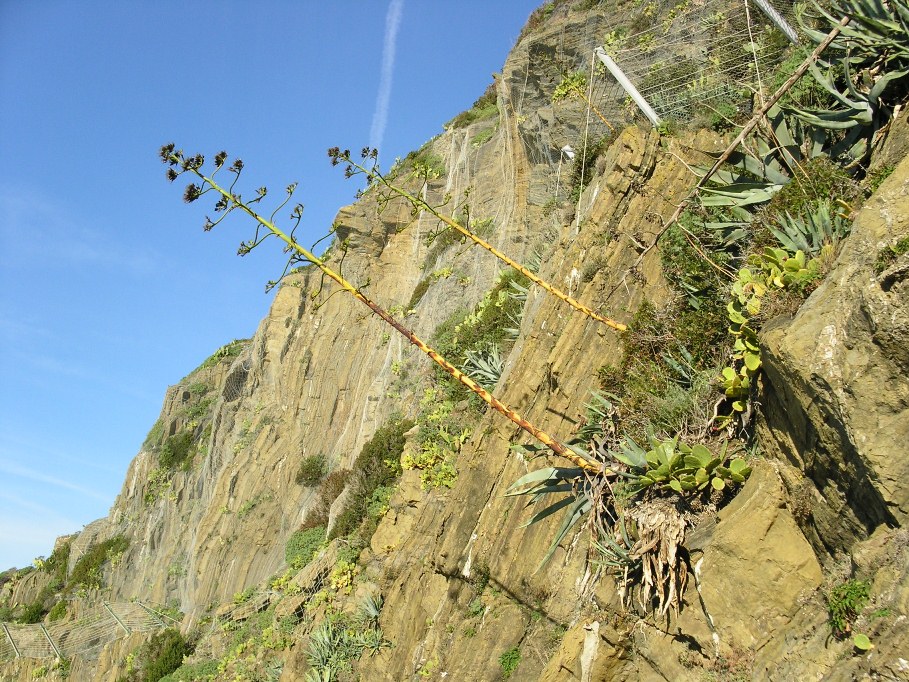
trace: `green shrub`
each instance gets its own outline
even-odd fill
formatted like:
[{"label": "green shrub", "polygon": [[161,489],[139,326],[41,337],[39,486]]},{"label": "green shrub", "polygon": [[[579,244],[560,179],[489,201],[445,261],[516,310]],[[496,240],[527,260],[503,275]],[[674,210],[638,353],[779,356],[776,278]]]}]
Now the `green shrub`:
[{"label": "green shrub", "polygon": [[[837,100],[814,78],[806,74],[806,77],[798,79],[783,96],[779,102],[784,105],[791,106],[803,109],[825,109],[835,105]],[[800,46],[792,49],[789,55],[776,69],[770,89],[771,92],[776,92],[792,75],[800,66],[811,51],[808,47]]]},{"label": "green shrub", "polygon": [[171,471],[174,471],[179,468],[185,468],[192,459],[194,440],[192,431],[184,431],[168,438],[162,447],[159,457],[159,462],[162,467]]},{"label": "green shrub", "polygon": [[309,513],[303,526],[303,530],[327,525],[330,508],[333,503],[343,491],[352,473],[347,469],[337,469],[323,478],[317,490],[316,499]]},{"label": "green shrub", "polygon": [[477,99],[469,110],[462,112],[445,124],[446,129],[464,128],[475,122],[497,117],[499,113],[497,105],[497,98],[496,94],[495,83],[491,83],[486,89],[481,97]]},{"label": "green shrub", "polygon": [[867,172],[864,181],[866,195],[871,196],[892,173],[895,169],[895,165],[883,165],[872,169]]},{"label": "green shrub", "polygon": [[295,478],[296,483],[308,487],[312,487],[318,484],[325,476],[327,472],[327,460],[323,454],[306,456],[302,461]]},{"label": "green shrub", "polygon": [[880,250],[874,265],[875,274],[880,274],[890,267],[893,262],[900,256],[909,252],[909,236],[899,239],[894,245],[889,245]]},{"label": "green shrub", "polygon": [[288,565],[295,569],[300,569],[311,561],[315,553],[326,539],[325,526],[319,526],[305,530],[297,531],[290,536],[285,546],[285,558]]},{"label": "green shrub", "polygon": [[213,402],[214,402],[214,398],[210,396],[204,397],[187,406],[183,410],[183,414],[186,419],[191,421],[199,419],[208,413]]},{"label": "green shrub", "polygon": [[129,540],[121,534],[91,547],[79,558],[74,567],[67,586],[69,590],[78,587],[97,588],[101,586],[102,569],[105,563],[112,557],[125,551],[129,545]]},{"label": "green shrub", "polygon": [[505,651],[500,657],[499,660],[502,671],[502,675],[503,679],[508,679],[516,669],[520,663],[521,657],[519,647],[515,646]]},{"label": "green shrub", "polygon": [[[609,397],[608,419],[617,433],[624,433],[637,440],[647,441],[647,433],[676,434],[686,429],[687,425],[708,419],[707,406],[714,389],[713,380],[717,371],[717,362],[728,345],[727,319],[717,311],[714,318],[709,316],[715,308],[705,306],[698,310],[680,309],[680,305],[671,305],[661,310],[645,300],[633,317],[628,330],[621,335],[623,354],[620,366],[604,365],[596,372],[599,383]],[[700,357],[689,351],[685,343],[691,343]]]},{"label": "green shrub", "polygon": [[821,203],[839,200],[850,204],[861,195],[860,188],[847,171],[826,156],[819,156],[802,163],[802,172],[798,173],[776,193],[759,214],[753,225],[756,229],[755,239],[758,246],[775,245],[776,241],[766,228],[766,225],[779,226],[777,216],[791,215],[796,216],[814,212]]},{"label": "green shrub", "polygon": [[[407,305],[407,309],[411,310],[415,308],[425,295],[431,285],[434,281],[430,275],[420,280],[415,288]],[[433,260],[433,265],[437,259],[439,254],[436,254]]]},{"label": "green shrub", "polygon": [[173,672],[160,679],[160,682],[206,682],[217,679],[219,674],[219,661],[215,660],[209,660],[200,662],[182,665]]},{"label": "green shrub", "polygon": [[154,424],[148,433],[142,445],[143,448],[154,449],[158,447],[164,432],[164,422],[159,418]]},{"label": "green shrub", "polygon": [[405,168],[409,168],[420,176],[428,180],[433,180],[441,177],[445,175],[447,171],[442,158],[431,150],[429,142],[416,151],[411,151],[405,157],[402,164]]},{"label": "green shrub", "polygon": [[367,515],[374,493],[380,488],[394,485],[401,473],[400,457],[406,441],[404,434],[414,426],[413,420],[394,420],[376,431],[372,438],[364,445],[353,466],[355,480],[346,506],[339,516],[331,533],[331,537],[340,537],[353,532]]},{"label": "green shrub", "polygon": [[17,621],[24,624],[33,624],[40,623],[47,611],[44,607],[44,603],[41,599],[25,606]]},{"label": "green shrub", "polygon": [[852,624],[868,602],[870,595],[870,582],[854,579],[845,582],[831,590],[826,596],[830,625],[834,635],[841,639],[847,636],[851,631]]},{"label": "green shrub", "polygon": [[238,356],[250,341],[250,339],[236,339],[221,347],[205,360],[195,371],[213,366],[225,359],[232,358]]},{"label": "green shrub", "polygon": [[[729,283],[717,268],[729,267],[733,255],[716,242],[701,216],[686,211],[681,217],[678,224],[672,226],[660,242],[660,256],[664,274],[677,290],[685,295],[685,304],[677,308],[672,331],[677,339],[691,354],[699,366],[714,364],[723,353],[726,336],[726,290]],[[702,248],[711,260],[710,264],[699,254],[686,236],[686,231],[700,242]]]},{"label": "green shrub", "polygon": [[490,140],[493,136],[495,132],[495,127],[491,127],[483,130],[474,136],[471,140],[472,146],[478,147],[484,144]]},{"label": "green shrub", "polygon": [[437,328],[432,338],[433,346],[454,365],[461,366],[466,359],[469,351],[485,350],[495,345],[504,352],[513,345],[516,329],[519,325],[525,300],[515,294],[515,286],[525,288],[530,284],[529,280],[519,272],[510,269],[502,272],[493,287],[472,311],[462,309],[454,313]]},{"label": "green shrub", "polygon": [[594,176],[596,159],[605,151],[614,139],[614,135],[607,135],[594,142],[590,143],[586,148],[576,155],[572,163],[572,168],[569,183],[569,199],[571,203],[577,203],[583,190],[587,186]]},{"label": "green shrub", "polygon": [[256,590],[256,586],[250,586],[244,590],[236,593],[233,595],[232,600],[234,604],[239,605],[247,602],[255,594]]},{"label": "green shrub", "polygon": [[168,628],[154,635],[151,640],[141,647],[137,656],[138,662],[138,676],[135,682],[156,682],[180,668],[183,662],[183,658],[193,652],[193,647],[177,629]]},{"label": "green shrub", "polygon": [[61,583],[65,582],[71,546],[71,541],[65,541],[58,546],[44,563],[43,570],[52,575],[55,582]]},{"label": "green shrub", "polygon": [[55,603],[48,613],[48,621],[53,622],[62,619],[66,615],[67,607],[67,603],[64,599]]}]

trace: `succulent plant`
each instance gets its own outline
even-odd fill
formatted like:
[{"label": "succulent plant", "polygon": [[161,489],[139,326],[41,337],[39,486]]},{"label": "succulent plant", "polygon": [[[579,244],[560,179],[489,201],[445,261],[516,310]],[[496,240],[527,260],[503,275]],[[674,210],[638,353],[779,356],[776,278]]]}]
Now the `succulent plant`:
[{"label": "succulent plant", "polygon": [[[655,486],[664,490],[668,489],[684,496],[696,494],[706,489],[708,485],[717,490],[723,490],[728,486],[743,483],[752,471],[743,458],[735,457],[726,464],[728,442],[724,443],[719,453],[714,455],[704,444],[687,445],[676,438],[663,440],[651,438],[651,449],[644,453],[647,466],[638,469],[639,473],[635,474],[633,488],[639,491]],[[628,461],[640,462],[641,447],[628,437],[624,454]]]}]

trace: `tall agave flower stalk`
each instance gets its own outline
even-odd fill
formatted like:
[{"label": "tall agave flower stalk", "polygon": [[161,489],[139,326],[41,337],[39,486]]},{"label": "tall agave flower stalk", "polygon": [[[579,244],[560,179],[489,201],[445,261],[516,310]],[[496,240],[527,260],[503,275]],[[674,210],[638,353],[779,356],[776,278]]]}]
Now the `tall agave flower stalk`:
[{"label": "tall agave flower stalk", "polygon": [[513,260],[464,226],[452,217],[441,212],[418,193],[414,194],[395,184],[384,174],[380,172],[376,161],[377,155],[376,150],[364,148],[361,154],[362,163],[353,159],[349,150],[342,150],[334,147],[328,151],[334,165],[345,164],[347,177],[362,173],[370,186],[380,185],[409,203],[416,212],[425,211],[431,214],[447,226],[469,239],[514,269],[551,294],[587,316],[619,331],[627,330],[626,325],[601,315],[560,290],[523,265]]},{"label": "tall agave flower stalk", "polygon": [[475,393],[492,408],[505,416],[557,455],[572,462],[576,466],[591,472],[600,473],[604,471],[602,465],[591,459],[583,457],[525,419],[509,406],[503,403],[449,362],[380,306],[365,295],[338,272],[295,239],[294,232],[302,217],[302,205],[297,204],[290,213],[295,227],[287,233],[274,223],[275,215],[289,203],[296,188],[296,184],[288,185],[284,201],[266,218],[253,208],[268,194],[265,187],[258,189],[256,197],[246,202],[233,191],[243,168],[243,162],[237,158],[227,170],[236,176],[226,188],[215,180],[215,175],[223,168],[227,158],[226,152],[217,153],[214,160],[214,170],[207,176],[202,170],[205,160],[202,155],[186,156],[172,144],[167,144],[159,150],[162,161],[169,166],[166,177],[171,181],[188,172],[201,183],[192,182],[185,188],[184,201],[191,203],[213,191],[218,197],[214,210],[221,214],[214,222],[207,216],[204,228],[207,232],[217,225],[232,211],[237,210],[250,216],[257,224],[253,239],[241,243],[238,253],[244,256],[270,236],[275,236],[285,244],[286,250],[293,254],[287,264],[299,262],[311,264],[407,339],[450,375]]}]

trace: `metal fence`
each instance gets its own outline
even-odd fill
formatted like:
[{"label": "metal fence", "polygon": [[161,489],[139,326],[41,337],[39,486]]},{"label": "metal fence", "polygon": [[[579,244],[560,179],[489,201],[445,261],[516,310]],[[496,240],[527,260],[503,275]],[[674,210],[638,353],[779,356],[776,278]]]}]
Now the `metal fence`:
[{"label": "metal fence", "polygon": [[165,628],[168,617],[139,602],[125,602],[113,603],[103,602],[98,606],[89,609],[85,615],[74,621],[48,625],[39,624],[27,625],[0,623],[0,661],[16,658],[69,658],[75,656],[90,658],[97,656],[101,649],[110,642],[135,632],[145,632]]}]

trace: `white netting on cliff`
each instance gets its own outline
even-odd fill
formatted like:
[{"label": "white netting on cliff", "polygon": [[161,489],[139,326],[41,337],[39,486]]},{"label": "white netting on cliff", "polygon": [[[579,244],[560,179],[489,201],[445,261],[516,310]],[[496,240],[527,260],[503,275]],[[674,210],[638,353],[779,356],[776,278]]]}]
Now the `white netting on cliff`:
[{"label": "white netting on cliff", "polygon": [[797,25],[791,0],[775,0],[772,6],[763,0],[632,0],[600,15],[588,22],[578,43],[542,57],[551,60],[566,74],[576,70],[584,71],[589,83],[587,95],[594,109],[590,122],[590,134],[604,134],[610,130],[597,116],[597,110],[613,125],[637,116],[638,112],[625,91],[599,61],[590,57],[600,47],[611,56],[632,83],[662,118],[688,119],[697,108],[717,102],[740,100],[744,93],[753,93],[768,85],[761,80],[782,57],[796,32],[785,33],[767,15],[774,14],[790,28]]},{"label": "white netting on cliff", "polygon": [[[661,118],[688,119],[700,109],[725,102],[739,101],[744,93],[758,92],[764,84],[762,79],[780,59],[790,43],[785,34],[752,2],[731,3],[720,0],[708,0],[698,3],[687,0],[676,5],[667,12],[655,10],[656,1],[645,5],[637,20],[630,25],[614,27],[607,33],[603,47]],[[601,72],[601,86],[592,100],[608,111],[627,116],[634,113],[626,93],[615,80]],[[795,23],[790,2],[776,2],[776,10],[789,25]]]},{"label": "white netting on cliff", "polygon": [[251,359],[245,358],[233,364],[225,381],[222,393],[225,402],[232,402],[242,395],[246,384],[251,366]]},{"label": "white netting on cliff", "polygon": [[144,632],[164,628],[167,617],[138,602],[103,603],[92,608],[75,621],[55,624],[45,627],[40,624],[24,625],[5,623],[0,628],[0,661],[15,658],[53,658],[59,655],[65,658],[76,656],[93,659],[107,643],[135,632]]},{"label": "white netting on cliff", "polygon": [[[587,177],[586,165],[624,124],[635,120],[651,125],[596,53],[601,50],[609,55],[662,120],[693,121],[700,126],[729,123],[750,113],[753,93],[769,93],[775,84],[767,80],[791,43],[787,37],[756,4],[763,0],[652,0],[602,0],[597,11],[572,23],[572,7],[559,10],[568,13],[560,33],[545,33],[528,41],[524,73],[515,73],[510,84],[526,152],[531,163],[548,165],[552,172],[540,174],[532,188],[540,202],[563,199],[570,186],[577,192],[580,177]],[[775,0],[772,8],[790,26],[797,25],[791,0]],[[573,78],[579,86],[562,99],[558,94]],[[554,106],[549,110],[544,103],[553,97]],[[579,174],[578,159],[586,166]]]}]

